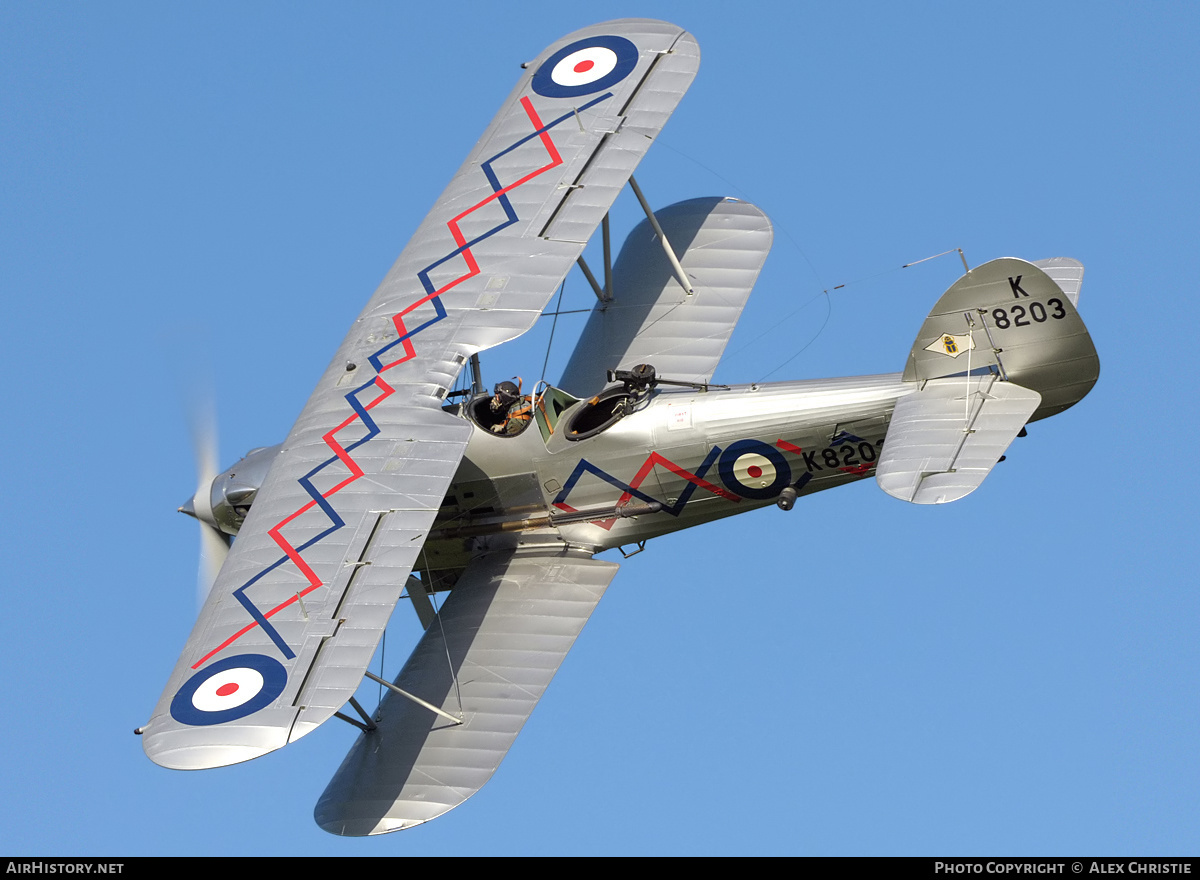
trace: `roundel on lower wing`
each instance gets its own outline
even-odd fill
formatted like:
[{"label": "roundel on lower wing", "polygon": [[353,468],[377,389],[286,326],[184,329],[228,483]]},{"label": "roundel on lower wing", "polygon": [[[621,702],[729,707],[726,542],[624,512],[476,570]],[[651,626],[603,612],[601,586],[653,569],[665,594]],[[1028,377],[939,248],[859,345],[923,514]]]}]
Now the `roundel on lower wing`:
[{"label": "roundel on lower wing", "polygon": [[791,481],[790,468],[783,456],[776,448],[757,440],[742,440],[731,445],[721,455],[718,466],[720,477],[727,488],[742,497],[754,499],[767,499],[776,497]]},{"label": "roundel on lower wing", "polygon": [[532,81],[534,91],[546,97],[567,98],[590,94],[612,86],[624,79],[636,66],[638,59],[638,49],[630,40],[614,35],[599,35],[574,42],[562,48],[543,63],[534,75]]},{"label": "roundel on lower wing", "polygon": [[271,703],[282,693],[287,681],[287,670],[275,659],[264,655],[246,654],[224,658],[192,676],[176,694],[171,703],[170,712],[173,718],[181,723],[196,726],[212,725],[235,720],[258,711]]}]

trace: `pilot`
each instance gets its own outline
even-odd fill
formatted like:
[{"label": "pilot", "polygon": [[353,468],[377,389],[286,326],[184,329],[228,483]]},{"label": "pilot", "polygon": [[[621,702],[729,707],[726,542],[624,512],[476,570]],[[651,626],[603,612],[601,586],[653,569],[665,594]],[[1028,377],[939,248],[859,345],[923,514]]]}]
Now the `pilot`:
[{"label": "pilot", "polygon": [[528,425],[532,419],[532,407],[530,399],[521,395],[519,384],[507,380],[499,383],[495,386],[490,406],[495,421],[490,430],[495,433],[511,436],[521,433]]}]

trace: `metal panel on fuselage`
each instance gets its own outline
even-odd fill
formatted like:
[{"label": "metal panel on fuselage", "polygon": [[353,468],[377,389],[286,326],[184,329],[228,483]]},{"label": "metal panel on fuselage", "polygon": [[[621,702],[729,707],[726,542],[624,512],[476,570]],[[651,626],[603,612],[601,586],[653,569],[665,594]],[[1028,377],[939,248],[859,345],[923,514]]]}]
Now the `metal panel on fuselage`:
[{"label": "metal panel on fuselage", "polygon": [[437,528],[451,526],[470,513],[503,514],[494,501],[503,493],[482,485],[525,475],[538,484],[544,505],[553,516],[628,503],[659,503],[661,512],[475,538],[431,539],[426,549],[430,567],[462,567],[474,553],[506,544],[561,541],[596,552],[650,538],[774,503],[783,488],[794,485],[802,496],[872,475],[895,401],[916,387],[892,375],[739,386],[705,391],[657,389],[630,414],[593,438],[570,442],[560,430],[545,441],[533,428],[516,437],[495,437],[476,429]]},{"label": "metal panel on fuselage", "polygon": [[561,442],[557,450],[562,461],[542,466],[562,487],[551,501],[555,507],[582,509],[637,500],[662,502],[662,512],[633,518],[560,527],[560,534],[573,543],[605,549],[650,538],[774,503],[782,489],[792,484],[802,495],[858,480],[872,472],[895,400],[914,389],[895,375],[740,386],[706,391],[656,391],[648,405],[591,440],[574,443]]}]

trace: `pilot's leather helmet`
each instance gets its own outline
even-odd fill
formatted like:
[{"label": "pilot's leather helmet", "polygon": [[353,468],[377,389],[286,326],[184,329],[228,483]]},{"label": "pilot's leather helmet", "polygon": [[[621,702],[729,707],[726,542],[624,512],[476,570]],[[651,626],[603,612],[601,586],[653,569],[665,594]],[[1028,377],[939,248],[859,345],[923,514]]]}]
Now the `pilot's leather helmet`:
[{"label": "pilot's leather helmet", "polygon": [[501,406],[508,406],[515,402],[519,399],[519,388],[514,382],[505,380],[499,383],[495,386],[492,404],[493,408],[498,408]]}]

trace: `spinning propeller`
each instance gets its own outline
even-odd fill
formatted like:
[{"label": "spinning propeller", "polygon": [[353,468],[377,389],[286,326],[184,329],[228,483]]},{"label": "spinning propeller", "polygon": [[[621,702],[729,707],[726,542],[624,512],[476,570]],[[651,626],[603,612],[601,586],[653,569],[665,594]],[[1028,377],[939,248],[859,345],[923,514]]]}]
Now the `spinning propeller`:
[{"label": "spinning propeller", "polygon": [[197,577],[197,605],[202,606],[228,553],[230,539],[219,527],[213,511],[212,492],[214,482],[219,475],[216,419],[211,404],[194,406],[190,417],[193,449],[197,473],[197,488],[193,496],[180,507],[179,511],[195,518],[198,522],[200,533],[199,567]]}]

